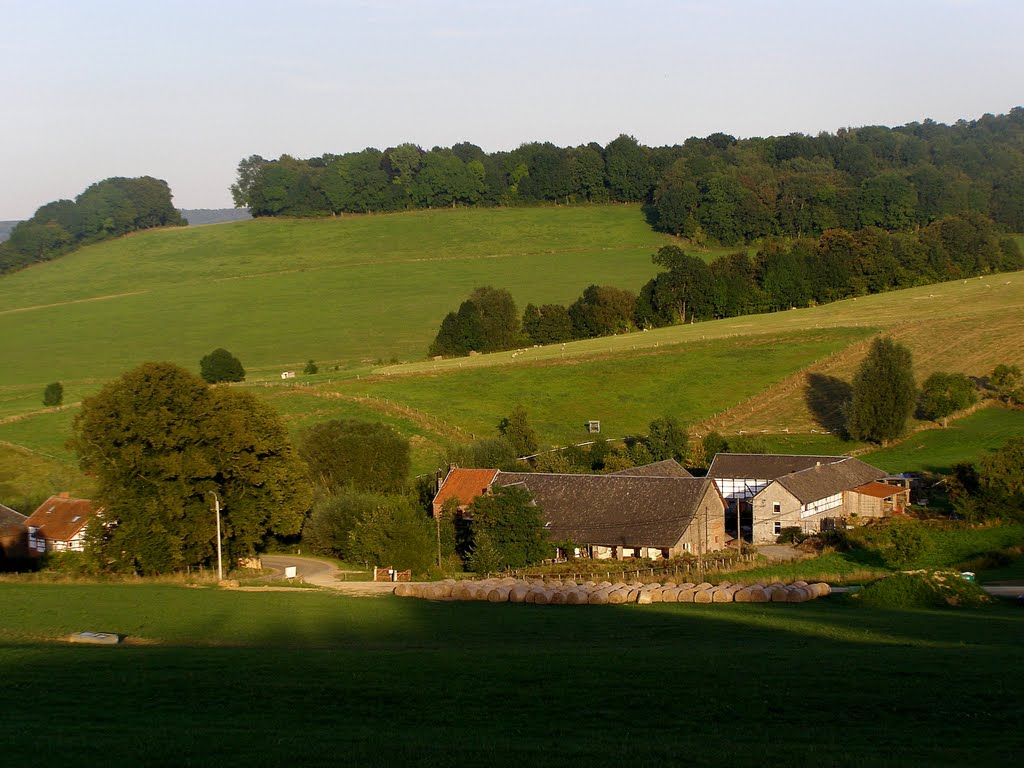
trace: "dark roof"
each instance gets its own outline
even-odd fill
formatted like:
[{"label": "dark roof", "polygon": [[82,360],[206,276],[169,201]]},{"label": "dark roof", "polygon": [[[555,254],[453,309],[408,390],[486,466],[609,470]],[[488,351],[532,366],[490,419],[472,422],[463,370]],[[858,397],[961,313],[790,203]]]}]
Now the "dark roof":
[{"label": "dark roof", "polygon": [[825,465],[843,460],[844,456],[820,456],[769,454],[745,454],[719,453],[714,457],[708,471],[707,476],[713,479],[760,479],[770,481],[791,473],[814,467],[819,464]]},{"label": "dark roof", "polygon": [[846,458],[832,463],[816,466],[780,477],[776,481],[802,503],[810,503],[863,485],[886,476],[885,472],[853,458]]},{"label": "dark roof", "polygon": [[[676,544],[700,509],[701,501],[713,486],[707,478],[635,477],[616,475],[585,475],[499,472],[494,481],[495,486],[520,485],[528,490],[541,510],[553,540],[571,540],[579,544],[611,546],[638,546],[669,548]],[[712,516],[721,514],[721,508],[708,510]],[[721,500],[715,492],[713,498]]]},{"label": "dark roof", "polygon": [[69,497],[62,494],[49,497],[25,522],[26,526],[37,528],[44,539],[58,541],[70,541],[89,521],[97,513],[91,501]]},{"label": "dark roof", "polygon": [[668,459],[662,461],[609,473],[610,476],[651,477],[678,477],[687,478],[692,477],[691,473],[673,459]]},{"label": "dark roof", "polygon": [[451,499],[456,499],[460,505],[469,505],[479,496],[486,492],[498,471],[494,469],[465,469],[455,468],[449,472],[432,502],[439,507]]},{"label": "dark roof", "polygon": [[24,528],[27,517],[24,515],[4,505],[0,504],[0,532],[14,528]]}]

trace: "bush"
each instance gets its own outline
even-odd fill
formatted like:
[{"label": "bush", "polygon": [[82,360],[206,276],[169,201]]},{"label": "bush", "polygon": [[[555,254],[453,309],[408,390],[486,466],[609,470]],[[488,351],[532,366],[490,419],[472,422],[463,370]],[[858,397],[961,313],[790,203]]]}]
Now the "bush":
[{"label": "bush", "polygon": [[991,603],[992,599],[975,583],[966,581],[956,571],[918,571],[907,573],[898,573],[870,584],[854,596],[861,602],[872,607],[904,609],[921,608],[970,607]]},{"label": "bush", "polygon": [[849,539],[851,546],[876,554],[883,564],[887,567],[895,569],[905,568],[912,565],[928,554],[933,547],[932,541],[927,535],[919,523],[901,520],[891,520],[881,523],[864,526],[851,533]]},{"label": "bush", "polygon": [[318,373],[319,369],[316,363],[312,360],[308,360],[302,372],[307,375],[313,375]]},{"label": "bush", "polygon": [[239,359],[222,347],[214,350],[200,360],[200,376],[208,383],[231,382],[239,382],[245,379],[245,371]]},{"label": "bush", "polygon": [[47,407],[53,407],[62,405],[63,401],[63,385],[59,382],[53,382],[44,389],[42,404]]},{"label": "bush", "polygon": [[782,528],[776,542],[778,544],[798,544],[803,542],[808,536],[804,534],[799,526],[787,527]]}]

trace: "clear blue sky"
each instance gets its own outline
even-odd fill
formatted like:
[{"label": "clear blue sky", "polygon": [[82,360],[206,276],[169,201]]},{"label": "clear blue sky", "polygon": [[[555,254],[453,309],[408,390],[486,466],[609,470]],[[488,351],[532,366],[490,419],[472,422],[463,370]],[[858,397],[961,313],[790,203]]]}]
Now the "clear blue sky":
[{"label": "clear blue sky", "polygon": [[809,133],[867,124],[895,125],[930,117],[945,123],[1024,105],[1024,3],[1019,0],[647,0],[643,2],[488,0],[430,2],[317,0],[193,2],[0,0],[0,219],[24,218],[49,200],[74,197],[90,183],[105,177],[151,175],[168,180],[179,207],[226,207],[237,161],[251,154],[308,156],[414,142],[426,148],[469,140],[492,152],[537,139],[568,146],[629,133],[647,145],[669,144],[719,131],[741,136]]}]

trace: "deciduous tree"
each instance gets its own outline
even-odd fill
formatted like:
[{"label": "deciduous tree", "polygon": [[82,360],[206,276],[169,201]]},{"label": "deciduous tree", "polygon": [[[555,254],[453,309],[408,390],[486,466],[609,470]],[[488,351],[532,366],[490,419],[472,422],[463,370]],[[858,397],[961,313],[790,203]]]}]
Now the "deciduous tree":
[{"label": "deciduous tree", "polygon": [[912,357],[910,349],[888,337],[879,337],[874,340],[870,349],[857,371],[852,382],[852,398],[847,410],[847,430],[853,438],[883,444],[904,434],[916,400],[917,391],[914,379]]}]

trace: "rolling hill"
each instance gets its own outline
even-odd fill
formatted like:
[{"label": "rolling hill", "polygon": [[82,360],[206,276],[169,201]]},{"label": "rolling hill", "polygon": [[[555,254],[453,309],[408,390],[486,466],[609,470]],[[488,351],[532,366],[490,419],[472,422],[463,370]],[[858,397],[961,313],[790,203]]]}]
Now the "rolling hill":
[{"label": "rolling hill", "polygon": [[[920,378],[940,368],[983,377],[998,361],[1024,365],[1024,273],[993,276],[853,299],[819,307],[672,327],[625,335],[451,360],[425,360],[423,355],[440,319],[480,283],[510,288],[519,303],[570,302],[591,282],[636,289],[655,272],[649,256],[669,239],[651,232],[635,206],[597,206],[554,209],[445,210],[322,220],[263,220],[148,232],[83,249],[66,258],[0,278],[0,347],[11,364],[0,370],[0,501],[65,487],[88,491],[65,446],[78,401],[109,378],[146,359],[170,359],[195,371],[199,357],[217,345],[232,349],[250,370],[246,385],[277,408],[293,432],[318,420],[340,417],[382,419],[412,439],[414,472],[429,472],[446,446],[493,433],[498,419],[522,402],[546,447],[587,439],[582,422],[600,418],[603,438],[643,433],[650,419],[665,414],[680,416],[700,435],[707,430],[772,436],[770,447],[789,451],[842,452],[857,447],[828,434],[836,403],[872,336],[883,331],[911,346]],[[56,379],[65,383],[65,409],[41,409],[42,387]],[[283,383],[277,373],[317,359],[322,373]],[[414,362],[384,364],[391,357]]]}]

